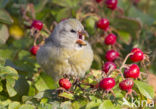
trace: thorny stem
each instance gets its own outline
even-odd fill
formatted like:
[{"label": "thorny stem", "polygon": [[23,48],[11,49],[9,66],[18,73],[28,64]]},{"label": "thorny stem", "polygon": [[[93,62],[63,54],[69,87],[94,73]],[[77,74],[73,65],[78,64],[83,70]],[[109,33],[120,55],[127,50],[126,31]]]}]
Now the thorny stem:
[{"label": "thorny stem", "polygon": [[44,25],[43,28],[48,34],[52,34],[51,33],[48,28]]},{"label": "thorny stem", "polygon": [[125,66],[125,64],[127,60],[129,57],[130,56],[134,53],[129,53],[124,60],[119,70],[121,71]]},{"label": "thorny stem", "polygon": [[115,70],[116,71],[120,73],[123,79],[125,79],[123,75],[122,70],[123,68],[127,67],[125,64],[127,60],[129,57],[130,56],[134,53],[129,53],[124,60],[120,68]]},{"label": "thorny stem", "polygon": [[113,66],[112,65],[106,75],[108,75],[106,76],[110,75],[113,70]]},{"label": "thorny stem", "polygon": [[39,38],[40,34],[41,33],[37,33],[34,37],[35,37],[34,40],[34,46],[38,45],[37,44],[37,39]]}]

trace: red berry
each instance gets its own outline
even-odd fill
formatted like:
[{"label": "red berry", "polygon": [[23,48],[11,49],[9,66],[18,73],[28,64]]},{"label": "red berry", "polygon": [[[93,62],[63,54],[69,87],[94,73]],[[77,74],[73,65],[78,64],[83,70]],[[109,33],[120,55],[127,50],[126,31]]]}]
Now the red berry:
[{"label": "red berry", "polygon": [[123,81],[119,83],[119,86],[121,90],[127,91],[131,90],[134,84],[133,80],[131,79],[127,79],[123,80]]},{"label": "red berry", "polygon": [[105,41],[104,41],[106,45],[111,45],[115,44],[116,40],[116,35],[115,35],[111,33],[111,35],[110,33],[107,37],[106,35]]},{"label": "red berry", "polygon": [[113,61],[119,57],[119,53],[117,51],[113,50],[109,50],[108,52],[107,50],[105,57],[107,61]]},{"label": "red berry", "polygon": [[43,26],[43,23],[42,22],[38,20],[34,20],[31,26],[32,27],[38,30],[41,30]]},{"label": "red berry", "polygon": [[113,10],[117,8],[118,0],[106,0],[105,3],[108,9],[109,8]]},{"label": "red berry", "polygon": [[130,65],[128,69],[127,67],[124,71],[124,76],[127,78],[134,78],[134,79],[139,77],[140,71],[139,67],[137,66],[139,65],[133,64],[131,66]]},{"label": "red berry", "polygon": [[138,62],[143,60],[144,58],[144,53],[138,48],[134,48],[130,51],[134,54],[130,56],[130,59],[134,62]]},{"label": "red berry", "polygon": [[71,83],[69,80],[70,79],[68,79],[63,78],[59,80],[59,83],[60,87],[61,87],[67,90],[71,88],[72,84]]},{"label": "red berry", "polygon": [[113,70],[117,68],[115,64],[116,63],[110,62],[106,62],[102,67],[102,71],[103,71],[107,74],[110,68],[112,67],[112,71]]},{"label": "red berry", "polygon": [[107,91],[112,89],[115,85],[115,80],[112,78],[105,78],[101,80],[99,84],[99,87],[104,90],[108,90]]},{"label": "red berry", "polygon": [[106,31],[107,29],[108,31],[109,25],[109,21],[105,18],[100,19],[97,23],[97,27]]},{"label": "red berry", "polygon": [[37,46],[33,46],[30,50],[31,54],[36,55],[38,50],[39,50],[40,46],[38,44]]},{"label": "red berry", "polygon": [[103,0],[96,0],[97,3],[99,3]]},{"label": "red berry", "polygon": [[130,51],[132,52],[141,51],[141,49],[139,48],[134,48]]}]

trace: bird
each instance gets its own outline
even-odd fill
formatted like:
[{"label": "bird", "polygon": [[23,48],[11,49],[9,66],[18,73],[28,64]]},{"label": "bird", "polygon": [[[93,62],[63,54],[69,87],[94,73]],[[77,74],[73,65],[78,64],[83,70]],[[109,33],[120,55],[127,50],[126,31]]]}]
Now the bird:
[{"label": "bird", "polygon": [[79,20],[73,18],[69,18],[69,19],[64,20],[57,24],[54,29],[50,36],[45,40],[45,44],[41,46],[39,50],[37,52],[37,61],[43,70],[50,76],[55,80],[57,80],[65,75],[69,75],[76,78],[82,78],[86,75],[85,74],[90,68],[92,64],[93,58],[93,51],[89,42],[85,40],[85,36],[86,38],[88,35],[83,26]]}]

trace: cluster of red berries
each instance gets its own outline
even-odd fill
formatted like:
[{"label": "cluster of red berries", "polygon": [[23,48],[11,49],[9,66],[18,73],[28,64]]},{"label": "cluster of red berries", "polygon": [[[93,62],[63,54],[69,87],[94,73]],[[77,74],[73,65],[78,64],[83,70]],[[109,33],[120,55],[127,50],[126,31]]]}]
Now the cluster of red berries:
[{"label": "cluster of red berries", "polygon": [[[108,8],[112,10],[116,9],[117,8],[118,0],[105,0],[105,4],[107,7]],[[96,0],[97,3],[99,3],[103,1],[104,0]]]},{"label": "cluster of red berries", "polygon": [[[136,64],[132,64],[130,65],[124,69],[124,75],[125,79],[119,83],[119,86],[121,90],[126,91],[127,91],[127,94],[131,94],[133,92],[132,88],[134,84],[133,79],[137,79],[139,77],[140,73],[140,69],[138,65]],[[99,84],[100,88],[105,90],[108,91],[112,89],[115,85],[115,81],[114,78],[107,77],[107,78],[102,79]],[[138,62],[144,60],[144,53],[138,48],[133,48],[131,51],[130,59],[134,62]],[[106,74],[108,73],[110,69],[113,70],[117,68],[118,67],[114,64],[116,63],[110,62],[106,62],[102,67],[102,71]],[[108,56],[106,57],[110,57],[112,56]],[[113,60],[108,60],[111,61]]]},{"label": "cluster of red berries", "polygon": [[[102,19],[98,20],[97,25],[97,27],[105,31],[107,31],[109,28],[109,20],[105,18],[100,18]],[[105,38],[104,43],[107,45],[114,45],[116,42],[117,38],[115,34],[112,33],[108,34]]]},{"label": "cluster of red berries", "polygon": [[[41,31],[43,27],[43,23],[42,22],[38,20],[34,20],[31,25],[31,28],[35,29],[37,31]],[[36,56],[38,49],[39,51],[40,46],[38,45],[34,45],[30,50],[30,52],[31,54]]]},{"label": "cluster of red berries", "polygon": [[[119,83],[119,88],[124,91],[127,91],[129,94],[133,92],[132,88],[134,84],[133,79],[134,79],[138,78],[140,74],[140,70],[138,66],[139,65],[133,64],[132,64],[126,68],[125,67],[124,74],[125,79]],[[111,91],[112,89],[116,84],[115,79],[110,77],[105,77],[107,78],[104,78],[99,82],[98,87],[95,88],[101,87],[100,88],[106,91]],[[131,54],[130,59],[132,59],[132,61],[136,62],[141,61],[143,60],[142,55],[138,55],[138,49],[139,51],[139,52],[143,53],[139,48],[135,48],[131,50],[132,56]],[[60,87],[64,88],[64,89],[68,90],[70,89],[72,85],[70,81],[68,80],[70,79],[63,78],[59,80],[59,83]],[[106,62],[104,65],[103,64],[102,71],[107,74],[109,71],[111,67],[113,71],[115,69],[118,67],[113,63],[114,62],[108,61],[110,62]],[[135,57],[134,59],[131,57]],[[137,60],[134,60],[135,59]],[[138,60],[139,59],[141,60]]]}]

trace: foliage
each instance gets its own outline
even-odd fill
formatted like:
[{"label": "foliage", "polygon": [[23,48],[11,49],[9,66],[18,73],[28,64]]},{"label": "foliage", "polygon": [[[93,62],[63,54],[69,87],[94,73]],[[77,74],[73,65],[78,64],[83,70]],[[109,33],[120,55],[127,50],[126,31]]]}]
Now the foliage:
[{"label": "foliage", "polygon": [[[120,77],[116,77],[116,72],[113,72],[111,76],[116,78],[116,85],[113,89],[115,97],[112,94],[102,97],[102,91],[98,91],[92,94],[90,93],[93,89],[88,86],[81,86],[87,91],[83,91],[77,88],[74,93],[70,93],[67,91],[59,93],[56,89],[58,88],[58,84],[44,72],[40,68],[40,67],[36,61],[36,57],[32,55],[29,51],[34,41],[30,34],[31,33],[30,26],[32,22],[32,19],[37,19],[44,22],[44,29],[40,33],[44,38],[48,36],[54,28],[55,24],[59,23],[62,19],[71,17],[79,19],[84,25],[90,36],[88,39],[92,46],[94,51],[94,61],[91,69],[94,74],[85,79],[85,82],[96,85],[101,78],[101,71],[102,63],[106,61],[104,57],[106,50],[110,49],[110,46],[104,45],[104,38],[108,33],[96,28],[96,22],[102,17],[109,19],[110,23],[110,31],[117,35],[118,43],[114,48],[122,53],[121,60],[116,61],[118,67],[133,47],[138,47],[150,55],[151,65],[147,66],[150,72],[155,72],[156,59],[154,54],[156,53],[155,33],[156,27],[155,18],[156,20],[156,11],[152,9],[156,7],[156,0],[140,0],[139,4],[135,4],[130,0],[119,0],[118,5],[119,9],[114,11],[107,9],[103,2],[99,4],[95,2],[95,0],[24,0],[1,0],[0,3],[0,109],[72,109],[108,109],[113,108],[111,109],[132,108],[131,99],[133,98],[124,98],[125,92],[120,90],[119,89],[118,85],[122,78]],[[150,100],[154,98],[154,91],[152,87],[146,83],[145,79],[144,77],[143,81],[137,80],[134,81],[135,84],[133,89],[137,92],[138,96],[134,96],[134,99],[138,100]],[[23,9],[27,10],[26,14],[30,19],[26,20],[23,14]],[[146,72],[146,68],[145,68],[139,64],[142,72]],[[93,78],[98,77],[98,82]],[[126,63],[132,63],[129,59]],[[42,41],[40,40],[35,43],[39,43]]]}]

